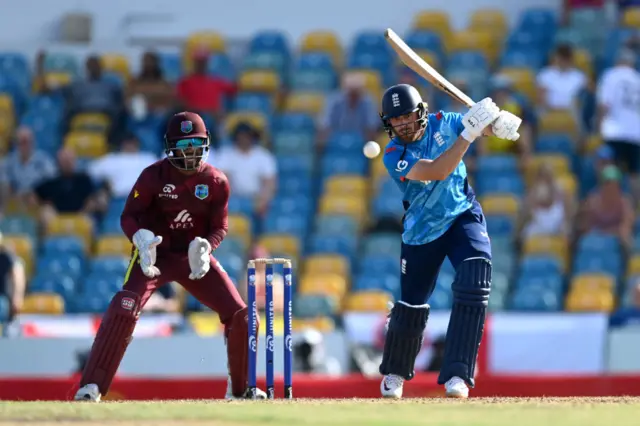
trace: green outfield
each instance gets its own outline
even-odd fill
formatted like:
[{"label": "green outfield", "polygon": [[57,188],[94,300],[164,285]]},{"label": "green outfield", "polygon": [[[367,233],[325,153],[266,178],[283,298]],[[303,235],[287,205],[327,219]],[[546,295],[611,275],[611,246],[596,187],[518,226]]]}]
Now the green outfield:
[{"label": "green outfield", "polygon": [[625,398],[511,399],[500,398],[484,399],[478,398],[466,401],[435,399],[415,399],[398,401],[376,400],[303,400],[260,402],[176,401],[80,403],[54,402],[0,402],[0,425],[72,425],[76,426],[119,425],[197,426],[202,425],[280,425],[284,426],[307,425],[370,425],[393,426],[397,425],[464,426],[564,426],[609,425],[619,426],[640,424],[640,398]]}]

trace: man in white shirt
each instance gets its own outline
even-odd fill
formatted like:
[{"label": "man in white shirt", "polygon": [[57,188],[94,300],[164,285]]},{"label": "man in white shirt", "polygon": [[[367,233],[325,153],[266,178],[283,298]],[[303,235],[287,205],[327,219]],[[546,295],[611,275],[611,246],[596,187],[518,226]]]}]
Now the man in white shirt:
[{"label": "man in white shirt", "polygon": [[542,69],[537,78],[537,84],[540,96],[540,100],[541,106],[545,109],[568,109],[575,110],[578,95],[587,85],[587,79],[583,72],[575,67],[572,47],[568,45],[559,45],[555,52],[553,64]]},{"label": "man in white shirt", "polygon": [[210,163],[226,174],[234,195],[251,199],[255,202],[255,212],[260,216],[265,214],[275,193],[277,170],[277,164],[274,156],[270,151],[260,144],[261,134],[247,123],[239,123],[232,133],[233,146],[224,146],[217,152],[209,156]]},{"label": "man in white shirt", "polygon": [[598,85],[597,90],[598,117],[601,137],[606,144],[612,148],[616,161],[621,169],[631,174],[631,187],[635,201],[640,200],[640,184],[639,180],[640,166],[640,73],[635,69],[636,57],[632,50],[624,49],[620,52],[616,65],[604,72]]},{"label": "man in white shirt", "polygon": [[129,194],[137,179],[140,174],[145,168],[158,160],[157,156],[149,152],[140,151],[139,141],[134,137],[128,137],[121,144],[120,151],[111,153],[95,160],[88,166],[88,171],[92,178],[98,182],[104,182],[108,188],[113,198],[126,198]]}]

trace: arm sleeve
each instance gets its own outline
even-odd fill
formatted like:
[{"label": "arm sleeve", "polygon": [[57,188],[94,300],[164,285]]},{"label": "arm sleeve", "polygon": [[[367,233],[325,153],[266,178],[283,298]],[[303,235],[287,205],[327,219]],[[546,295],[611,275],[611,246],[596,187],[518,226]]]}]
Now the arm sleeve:
[{"label": "arm sleeve", "polygon": [[212,205],[209,233],[206,238],[211,245],[211,251],[216,250],[226,236],[228,228],[228,216],[229,186],[228,180],[224,177],[218,177],[216,180],[215,185],[218,189],[218,198]]},{"label": "arm sleeve", "polygon": [[121,228],[130,241],[132,241],[133,236],[141,227],[141,219],[146,215],[153,200],[153,189],[151,184],[151,180],[148,176],[148,169],[142,172],[132,189],[127,199],[121,218]]},{"label": "arm sleeve", "polygon": [[391,177],[397,179],[404,179],[412,168],[420,159],[414,154],[406,152],[403,156],[404,148],[399,146],[391,146],[386,149],[383,159],[383,162]]},{"label": "arm sleeve", "polygon": [[[463,121],[463,115],[459,113],[448,112],[444,114],[444,118],[449,122],[451,127],[455,131],[456,136],[460,136],[464,129]],[[451,140],[450,145],[454,144],[456,140]]]}]

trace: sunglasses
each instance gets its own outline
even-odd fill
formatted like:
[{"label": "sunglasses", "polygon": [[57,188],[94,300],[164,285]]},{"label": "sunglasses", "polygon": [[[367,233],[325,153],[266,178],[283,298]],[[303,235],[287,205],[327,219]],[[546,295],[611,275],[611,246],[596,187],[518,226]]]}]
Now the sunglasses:
[{"label": "sunglasses", "polygon": [[190,138],[188,139],[182,139],[176,142],[176,148],[183,149],[193,147],[197,148],[202,147],[207,143],[207,139],[201,138]]}]

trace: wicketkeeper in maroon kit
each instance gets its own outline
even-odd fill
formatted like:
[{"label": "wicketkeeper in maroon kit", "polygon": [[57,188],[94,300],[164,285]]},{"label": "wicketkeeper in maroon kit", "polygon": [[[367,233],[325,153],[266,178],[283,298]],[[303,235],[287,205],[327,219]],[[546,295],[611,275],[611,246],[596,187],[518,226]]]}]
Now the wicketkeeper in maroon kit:
[{"label": "wicketkeeper in maroon kit", "polygon": [[[102,395],[106,395],[129,343],[143,306],[158,287],[172,281],[179,283],[202,303],[217,313],[223,325],[227,347],[230,386],[226,398],[244,398],[247,391],[248,339],[247,307],[228,275],[212,255],[227,234],[227,209],[230,189],[226,175],[206,162],[210,147],[210,135],[201,116],[191,112],[181,112],[171,118],[165,137],[165,152],[167,157],[146,168],[140,175],[127,200],[121,219],[121,228],[134,245],[131,261],[125,276],[123,288],[113,298],[99,328],[76,395],[75,400],[99,401]],[[267,396],[260,390],[260,398]]]}]

